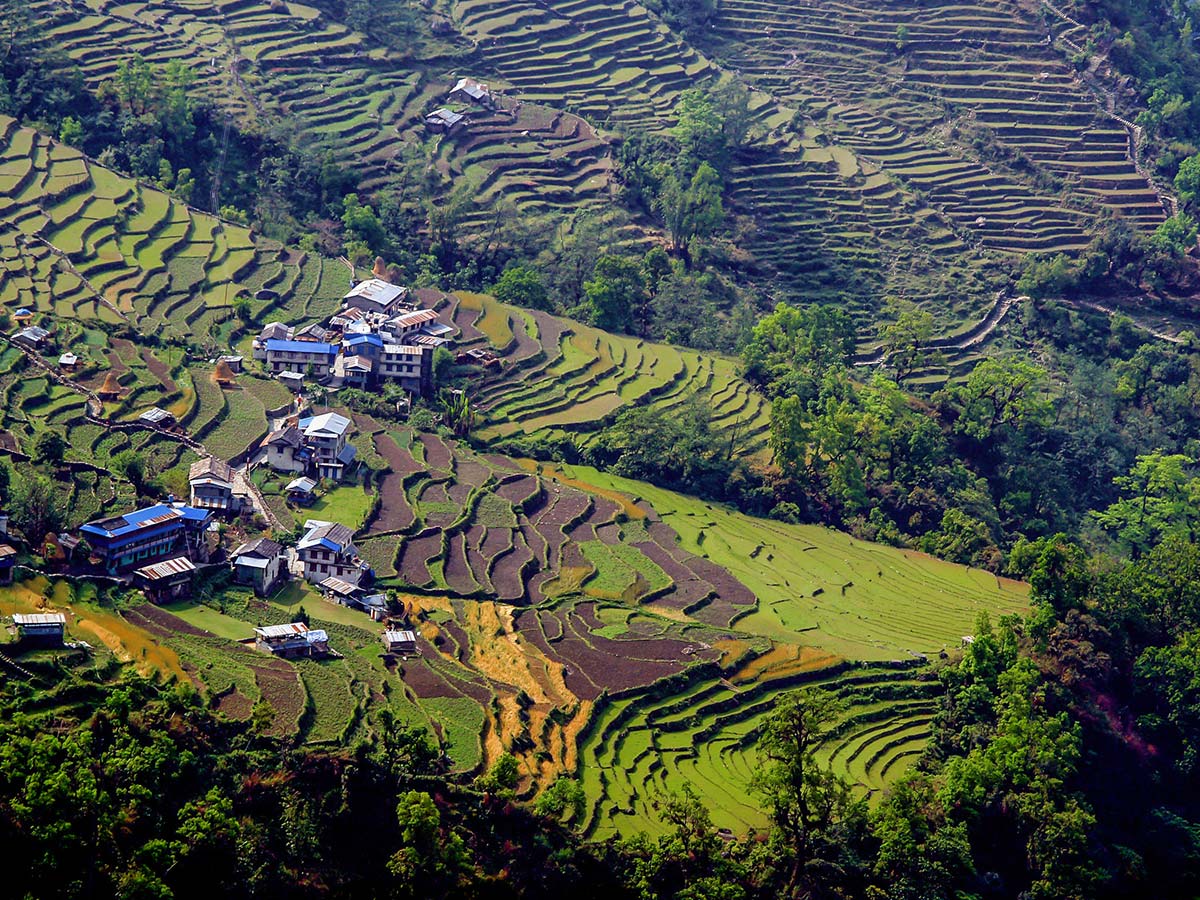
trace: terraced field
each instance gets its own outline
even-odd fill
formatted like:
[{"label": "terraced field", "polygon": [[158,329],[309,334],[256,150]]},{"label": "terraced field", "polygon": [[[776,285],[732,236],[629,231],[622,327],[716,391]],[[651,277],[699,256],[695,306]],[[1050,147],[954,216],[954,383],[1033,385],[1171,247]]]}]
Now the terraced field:
[{"label": "terraced field", "polygon": [[188,0],[184,2],[93,0],[70,5],[51,0],[38,0],[33,5],[49,39],[80,66],[86,82],[95,89],[112,77],[119,63],[137,53],[156,65],[180,59],[194,71],[196,88],[252,131],[278,126],[296,134],[302,146],[329,149],[339,162],[361,173],[363,191],[404,181],[405,152],[419,146],[448,183],[456,186],[468,177],[476,187],[477,210],[471,218],[478,224],[498,197],[532,215],[603,203],[607,199],[612,168],[607,144],[580,118],[524,100],[516,112],[490,115],[476,109],[466,134],[450,139],[430,138],[423,125],[423,114],[442,101],[454,80],[447,71],[454,59],[439,59],[434,45],[429,63],[388,51],[302,3],[270,5],[252,0]]},{"label": "terraced field", "polygon": [[25,306],[51,323],[63,319],[135,326],[140,332],[202,343],[218,343],[233,325],[232,304],[237,297],[268,286],[292,309],[315,307],[331,310],[350,283],[345,269],[312,256],[284,251],[281,245],[251,236],[247,229],[198,212],[162,192],[117,175],[72,150],[0,116],[0,272],[0,302],[11,311]]},{"label": "terraced field", "polygon": [[490,345],[505,352],[505,368],[482,379],[471,395],[484,417],[480,434],[488,438],[529,436],[566,438],[584,445],[605,420],[632,406],[651,404],[666,411],[699,399],[713,409],[713,426],[734,441],[738,453],[765,459],[770,409],[764,398],[740,377],[733,359],[612,334],[572,321],[499,303],[489,296],[462,293],[440,297],[425,295],[425,302],[439,307],[443,321],[458,328],[458,346]]},{"label": "terraced field", "polygon": [[[920,200],[917,217],[935,215],[937,238],[929,249],[935,254],[961,254],[965,245],[1015,253],[1072,251],[1087,245],[1087,228],[1097,210],[1107,209],[1148,230],[1164,220],[1164,206],[1131,157],[1132,137],[1122,122],[1110,115],[1046,39],[1046,27],[1015,0],[989,5],[833,2],[782,3],[775,0],[727,0],[715,22],[712,51],[737,60],[741,74],[787,107],[799,109],[837,159],[840,180],[857,173],[887,196],[889,181]],[[804,214],[771,204],[770,198],[802,189],[809,177],[804,166],[791,164],[786,150],[776,157],[748,155],[739,192],[770,236],[779,236],[784,251]],[[900,49],[896,35],[902,27],[907,33]]]},{"label": "terraced field", "polygon": [[485,761],[507,746],[519,751],[531,790],[564,770],[579,770],[591,802],[584,828],[596,836],[645,828],[657,793],[689,780],[710,801],[721,824],[737,829],[762,823],[745,795],[758,727],[779,692],[806,682],[825,686],[846,700],[845,716],[823,754],[869,794],[883,789],[923,748],[938,691],[925,660],[957,644],[983,609],[997,616],[1024,608],[1024,586],[917,554],[863,543],[829,530],[752,519],[727,509],[580,467],[563,468],[487,455],[431,435],[386,428],[359,415],[356,422],[391,469],[381,483],[383,508],[359,542],[385,582],[405,594],[441,664],[464,666],[475,675],[464,682],[411,669],[405,678],[417,694],[480,701],[480,675],[488,692],[480,741]]}]

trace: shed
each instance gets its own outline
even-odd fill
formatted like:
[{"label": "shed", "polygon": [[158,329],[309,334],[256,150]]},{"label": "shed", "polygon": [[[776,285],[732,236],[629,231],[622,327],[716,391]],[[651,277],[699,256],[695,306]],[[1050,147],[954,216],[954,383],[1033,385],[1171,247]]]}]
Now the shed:
[{"label": "shed", "polygon": [[430,130],[441,133],[450,133],[461,125],[466,120],[464,116],[442,106],[425,117],[425,124]]},{"label": "shed", "polygon": [[21,329],[13,335],[13,341],[35,349],[42,347],[49,339],[50,333],[47,329],[37,326],[31,325]]},{"label": "shed", "polygon": [[12,582],[13,576],[13,572],[17,555],[17,550],[12,546],[6,543],[0,543],[0,584],[7,584]]},{"label": "shed", "polygon": [[172,426],[176,423],[175,417],[167,411],[157,407],[151,407],[140,414],[138,417],[138,422],[157,428],[168,428]]},{"label": "shed", "polygon": [[64,642],[66,619],[62,613],[38,613],[36,614],[15,614],[11,617],[19,639],[32,643],[51,645],[60,645]]},{"label": "shed", "polygon": [[240,373],[243,369],[244,357],[240,355],[226,355],[220,357],[219,362],[225,363],[233,373]]},{"label": "shed", "polygon": [[71,352],[66,352],[60,356],[58,363],[61,368],[72,370],[78,365],[79,359],[77,355]]},{"label": "shed", "polygon": [[408,630],[385,630],[382,637],[384,645],[388,652],[397,653],[416,653],[417,645],[415,632]]},{"label": "shed", "polygon": [[193,575],[198,570],[188,557],[179,556],[161,561],[133,570],[134,582],[152,603],[158,603],[187,596],[191,591]]},{"label": "shed", "polygon": [[313,479],[306,476],[292,480],[285,488],[289,500],[301,505],[309,505],[315,501],[315,490],[318,483]]},{"label": "shed", "polygon": [[459,79],[447,96],[450,101],[475,103],[490,110],[496,105],[488,85],[479,82],[472,78],[464,77]]},{"label": "shed", "polygon": [[288,389],[294,393],[298,393],[303,389],[304,377],[302,373],[291,371],[284,371],[277,374],[277,380],[284,384]]}]

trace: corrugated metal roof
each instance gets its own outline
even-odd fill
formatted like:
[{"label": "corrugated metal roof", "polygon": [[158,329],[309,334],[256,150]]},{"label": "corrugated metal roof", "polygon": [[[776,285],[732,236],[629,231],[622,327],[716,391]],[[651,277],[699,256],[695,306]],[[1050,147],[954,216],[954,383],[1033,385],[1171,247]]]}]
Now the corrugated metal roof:
[{"label": "corrugated metal roof", "polygon": [[327,643],[329,639],[326,631],[318,629],[314,629],[306,632],[304,636],[309,643]]},{"label": "corrugated metal roof", "polygon": [[343,298],[347,300],[353,298],[363,298],[384,305],[388,305],[407,293],[407,288],[393,284],[382,279],[372,278],[359,283],[352,288]]},{"label": "corrugated metal roof", "polygon": [[149,580],[159,580],[183,574],[189,574],[196,571],[196,566],[187,557],[176,557],[136,569],[133,573]]},{"label": "corrugated metal roof", "polygon": [[38,614],[13,614],[12,618],[14,623],[19,626],[57,625],[65,625],[66,622],[65,615],[61,613],[42,613]]},{"label": "corrugated metal roof", "polygon": [[351,595],[357,592],[359,589],[356,585],[334,577],[330,577],[320,582],[319,587],[343,595]]},{"label": "corrugated metal roof", "polygon": [[309,477],[299,477],[290,482],[285,488],[286,491],[298,491],[307,493],[311,492],[316,488],[317,484],[315,480]]},{"label": "corrugated metal roof", "polygon": [[303,635],[309,630],[307,625],[301,622],[255,627],[254,631],[257,636],[267,639],[276,638],[283,638]]},{"label": "corrugated metal roof", "polygon": [[416,636],[414,632],[410,630],[388,630],[384,632],[384,638],[390,643],[411,642],[416,643]]}]

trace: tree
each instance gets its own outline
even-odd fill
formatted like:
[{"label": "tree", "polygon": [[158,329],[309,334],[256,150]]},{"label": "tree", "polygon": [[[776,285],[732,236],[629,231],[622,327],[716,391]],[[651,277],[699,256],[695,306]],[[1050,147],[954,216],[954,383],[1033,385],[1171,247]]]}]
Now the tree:
[{"label": "tree", "polygon": [[1006,357],[998,359],[989,358],[975,366],[956,396],[962,408],[954,427],[960,432],[981,441],[993,437],[998,429],[1026,430],[1047,425],[1052,411],[1051,404],[1045,392],[1047,374],[1040,366],[1015,357]]},{"label": "tree", "polygon": [[880,330],[881,344],[886,361],[894,368],[896,382],[900,383],[909,375],[924,365],[938,364],[941,355],[928,349],[933,334],[933,318],[931,313],[908,302],[893,300],[888,303],[888,309],[895,318]]},{"label": "tree", "polygon": [[397,878],[397,894],[405,897],[453,896],[461,892],[469,873],[470,853],[461,835],[443,825],[441,813],[430,794],[413,790],[402,795],[395,808],[403,845],[388,861],[388,870]]},{"label": "tree", "polygon": [[552,307],[547,289],[538,270],[528,265],[511,265],[504,270],[498,280],[489,290],[501,302],[524,307],[550,311]]},{"label": "tree", "polygon": [[67,446],[65,439],[57,431],[45,430],[38,433],[33,445],[33,458],[35,462],[53,465],[62,464]]},{"label": "tree", "polygon": [[76,147],[82,146],[84,138],[84,131],[81,123],[79,119],[71,116],[66,116],[60,125],[59,132],[59,138],[62,142],[70,145]]},{"label": "tree", "polygon": [[849,807],[849,788],[842,779],[817,761],[816,751],[833,727],[840,711],[840,702],[831,692],[810,688],[785,695],[764,723],[759,745],[760,765],[751,778],[752,791],[761,798],[776,832],[774,836],[783,846],[791,861],[785,896],[794,896],[803,884],[807,866],[823,852],[836,824]]},{"label": "tree", "polygon": [[1113,482],[1121,491],[1123,496],[1104,510],[1093,514],[1094,518],[1129,548],[1136,558],[1171,534],[1195,539],[1200,518],[1200,479],[1187,471],[1192,462],[1186,455],[1155,452],[1138,456],[1128,474],[1116,477]]},{"label": "tree", "polygon": [[1178,193],[1180,202],[1186,207],[1192,208],[1200,195],[1200,153],[1185,158],[1180,165],[1174,180],[1174,187]]},{"label": "tree", "polygon": [[705,161],[720,165],[725,152],[724,123],[709,95],[699,88],[688,88],[681,92],[674,110],[676,125],[672,127],[671,134],[679,143],[683,154],[697,161]]},{"label": "tree", "polygon": [[769,395],[798,394],[806,399],[811,397],[828,368],[847,366],[855,349],[855,328],[852,320],[842,308],[830,305],[799,307],[781,303],[768,315],[763,317],[753,329],[751,336],[743,351],[743,360],[748,378],[763,387]]},{"label": "tree", "polygon": [[137,451],[128,449],[120,452],[112,457],[110,463],[114,472],[129,480],[134,489],[140,494],[144,488],[145,464],[143,455]]},{"label": "tree", "polygon": [[116,96],[123,107],[135,116],[140,116],[149,111],[153,99],[155,76],[154,68],[138,53],[131,58],[123,61],[118,64],[112,83]]},{"label": "tree", "polygon": [[1162,222],[1155,231],[1150,240],[1152,247],[1172,257],[1181,257],[1187,255],[1195,248],[1198,230],[1197,222],[1189,214],[1181,211]]},{"label": "tree", "polygon": [[388,246],[387,234],[373,207],[361,204],[357,194],[351,193],[343,197],[343,211],[342,222],[349,239],[363,243],[369,250],[372,257],[383,250]]},{"label": "tree", "polygon": [[35,472],[21,474],[12,498],[12,519],[30,542],[39,542],[48,533],[58,531],[65,508],[53,483],[45,475]]},{"label": "tree", "polygon": [[720,178],[712,166],[705,162],[700,164],[687,187],[675,173],[668,176],[663,182],[655,206],[662,216],[671,240],[671,249],[676,253],[685,252],[693,238],[711,236],[720,225],[724,217]]},{"label": "tree", "polygon": [[592,279],[584,283],[584,295],[589,306],[591,323],[604,330],[629,333],[632,329],[635,311],[648,299],[640,267],[635,260],[612,254],[606,254],[598,259],[595,265]]}]

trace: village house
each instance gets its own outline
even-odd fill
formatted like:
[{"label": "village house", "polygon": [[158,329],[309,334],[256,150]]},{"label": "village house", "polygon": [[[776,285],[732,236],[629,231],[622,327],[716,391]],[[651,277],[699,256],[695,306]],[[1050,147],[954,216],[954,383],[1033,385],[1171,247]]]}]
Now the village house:
[{"label": "village house", "polygon": [[12,616],[13,627],[21,641],[33,644],[48,646],[60,646],[64,643],[66,619],[63,613],[46,613],[24,614],[17,613]]},{"label": "village house", "polygon": [[267,324],[252,342],[252,357],[258,360],[265,361],[267,357],[266,352],[266,343],[271,340],[292,340],[292,331],[291,327],[283,323],[276,321]]},{"label": "village house", "polygon": [[208,457],[192,464],[189,471],[190,505],[196,508],[236,514],[241,510],[243,497],[235,493],[233,470],[228,463],[213,457]]},{"label": "village house", "polygon": [[454,112],[446,107],[441,107],[426,116],[424,120],[426,125],[432,132],[450,134],[464,123],[465,118],[462,114]]},{"label": "village house", "polygon": [[385,344],[379,361],[378,378],[397,381],[405,390],[424,396],[432,392],[432,348],[399,344]]},{"label": "village house", "polygon": [[293,480],[286,485],[285,490],[289,501],[298,505],[305,506],[311,505],[316,500],[315,491],[317,483],[312,477],[303,476]]},{"label": "village house", "polygon": [[238,583],[252,586],[257,594],[264,597],[270,595],[286,575],[285,552],[282,545],[270,539],[259,537],[240,545],[232,555],[231,564],[235,579]]},{"label": "village house", "polygon": [[420,309],[402,313],[388,319],[381,328],[381,332],[392,341],[398,343],[403,343],[414,336],[429,324],[436,322],[438,315],[434,309]]},{"label": "village house", "polygon": [[417,649],[416,634],[410,630],[389,630],[383,632],[382,640],[388,653],[415,653]]},{"label": "village house", "polygon": [[257,649],[285,658],[311,657],[323,655],[329,652],[327,634],[322,630],[310,630],[304,622],[296,622],[286,624],[254,627],[255,645]]},{"label": "village house", "polygon": [[370,573],[369,565],[362,559],[354,543],[352,530],[345,525],[309,519],[305,524],[306,533],[298,543],[297,552],[305,580],[318,585],[332,577],[356,585],[367,579]]},{"label": "village house", "polygon": [[243,371],[244,356],[236,355],[224,355],[219,358],[219,362],[223,362],[233,373],[238,374]]},{"label": "village house", "polygon": [[464,77],[459,79],[453,88],[448,92],[447,99],[452,102],[471,103],[487,109],[494,109],[496,105],[489,87],[471,78]]},{"label": "village house", "polygon": [[337,352],[337,346],[322,341],[269,339],[265,343],[265,358],[268,370],[274,374],[288,371],[297,371],[317,379],[323,379],[329,375]]},{"label": "village house", "polygon": [[133,583],[142,590],[148,600],[156,604],[187,597],[191,591],[196,567],[187,557],[179,556],[148,565],[133,570]]},{"label": "village house", "polygon": [[30,325],[17,331],[12,338],[14,342],[35,350],[39,350],[46,346],[49,342],[51,334],[48,330],[39,326]]},{"label": "village house", "polygon": [[77,368],[79,361],[78,356],[71,352],[65,352],[59,357],[58,364],[61,369],[68,372],[72,372]]},{"label": "village house", "polygon": [[183,555],[194,561],[208,562],[207,532],[212,520],[211,512],[180,504],[158,504],[132,512],[87,523],[80,528],[81,537],[89,543],[92,554],[108,574],[124,573],[147,563],[172,556]]},{"label": "village house", "polygon": [[276,379],[288,389],[292,394],[300,394],[303,390],[304,377],[302,373],[291,371],[284,371],[276,374]]},{"label": "village house", "polygon": [[299,426],[304,436],[305,448],[308,452],[317,477],[339,481],[356,456],[356,448],[346,442],[351,423],[349,419],[335,413],[326,413],[307,419],[301,420]]},{"label": "village house", "polygon": [[367,389],[373,380],[372,376],[374,369],[373,361],[368,356],[341,356],[335,368],[335,375],[341,378],[343,387],[359,389]]},{"label": "village house", "polygon": [[266,463],[273,471],[292,473],[303,473],[307,467],[307,455],[302,453],[303,443],[303,435],[295,425],[289,425],[272,432],[264,439],[261,445],[267,450]]},{"label": "village house", "polygon": [[9,544],[5,543],[0,543],[0,584],[8,584],[12,582],[17,555],[17,550]]},{"label": "village house", "polygon": [[400,311],[406,305],[409,292],[406,287],[396,285],[378,278],[371,278],[358,283],[343,297],[343,310],[357,309],[367,313],[376,313],[390,316]]},{"label": "village house", "polygon": [[176,424],[176,417],[167,411],[157,407],[152,407],[142,412],[138,417],[138,422],[153,428],[168,429],[172,427]]}]

